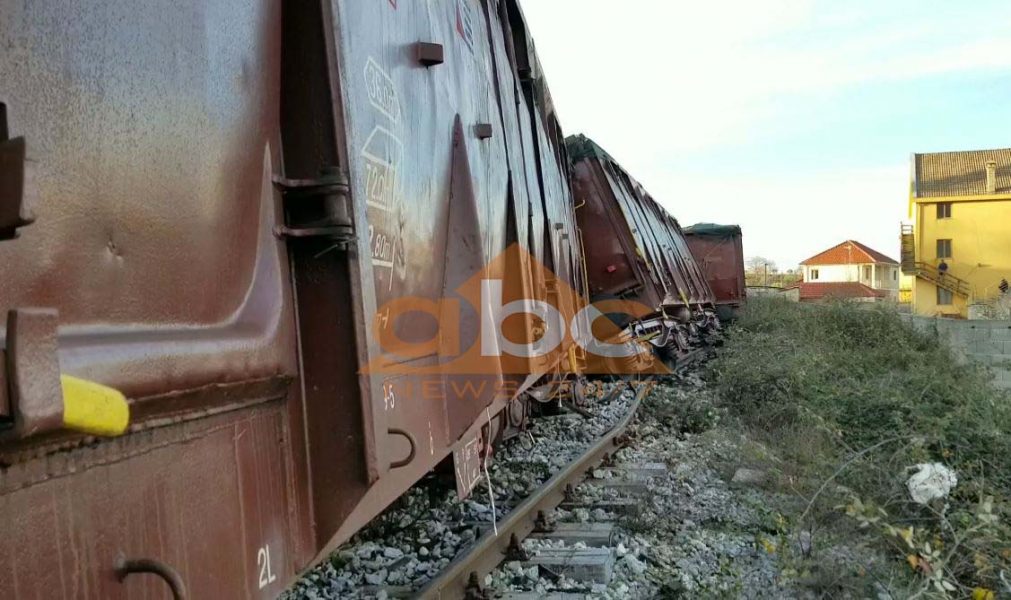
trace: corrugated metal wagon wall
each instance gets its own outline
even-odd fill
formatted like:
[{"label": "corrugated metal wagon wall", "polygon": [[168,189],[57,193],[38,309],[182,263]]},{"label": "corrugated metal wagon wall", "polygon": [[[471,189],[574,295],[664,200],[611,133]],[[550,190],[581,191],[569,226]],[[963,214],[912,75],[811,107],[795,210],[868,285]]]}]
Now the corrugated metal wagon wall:
[{"label": "corrugated metal wagon wall", "polygon": [[579,225],[590,242],[586,248],[585,257],[591,293],[599,297],[619,296],[635,299],[650,307],[671,307],[682,306],[700,309],[713,306],[713,295],[704,275],[690,252],[679,224],[611,156],[584,135],[568,138],[569,151],[573,159],[573,183],[578,209]]},{"label": "corrugated metal wagon wall", "polygon": [[[533,42],[515,0],[256,2],[178,2],[171,5],[0,1],[0,148],[5,178],[0,182],[0,310],[17,310],[5,334],[0,405],[0,575],[0,597],[158,597],[168,588],[157,577],[116,576],[117,559],[152,559],[196,597],[275,597],[295,574],[353,533],[437,465],[453,467],[505,427],[500,412],[510,401],[488,392],[461,394],[461,388],[514,380],[520,388],[537,383],[513,372],[461,373],[443,369],[441,349],[405,357],[384,347],[384,339],[439,340],[438,320],[396,313],[403,302],[461,300],[460,345],[472,344],[479,334],[476,313],[459,290],[515,243],[523,252],[505,256],[524,277],[524,296],[561,302],[559,287],[585,288],[565,147]],[[129,403],[130,426],[122,438],[100,439],[60,427],[59,375],[71,375],[121,391]],[[441,394],[423,394],[417,376],[372,368],[379,363],[409,372],[425,368]],[[561,367],[539,365],[560,377]]]}]

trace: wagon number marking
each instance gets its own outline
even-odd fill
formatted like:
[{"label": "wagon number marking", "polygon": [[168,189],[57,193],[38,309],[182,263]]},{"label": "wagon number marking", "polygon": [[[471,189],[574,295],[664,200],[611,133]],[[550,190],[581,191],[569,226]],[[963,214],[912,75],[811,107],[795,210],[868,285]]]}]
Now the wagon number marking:
[{"label": "wagon number marking", "polygon": [[396,396],[393,382],[384,382],[384,401],[385,409],[387,412],[394,409],[396,405]]},{"label": "wagon number marking", "polygon": [[257,558],[257,563],[259,570],[259,590],[274,582],[278,578],[272,572],[270,562],[270,555],[269,544],[258,549]]}]

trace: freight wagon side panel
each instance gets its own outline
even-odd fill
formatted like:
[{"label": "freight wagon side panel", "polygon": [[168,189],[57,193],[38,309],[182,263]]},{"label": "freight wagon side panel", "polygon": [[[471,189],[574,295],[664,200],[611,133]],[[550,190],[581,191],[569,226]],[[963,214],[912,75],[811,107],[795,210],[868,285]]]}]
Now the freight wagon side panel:
[{"label": "freight wagon side panel", "polygon": [[496,95],[501,122],[501,130],[493,133],[502,136],[508,165],[508,202],[513,214],[511,226],[515,229],[514,238],[508,241],[517,243],[529,253],[535,253],[531,233],[533,219],[531,210],[532,198],[539,198],[536,180],[531,181],[527,171],[527,162],[525,155],[529,148],[522,123],[530,117],[519,84],[514,56],[511,50],[513,42],[513,32],[510,26],[505,0],[484,3],[494,66]]},{"label": "freight wagon side panel", "polygon": [[659,248],[652,224],[636,189],[636,184],[594,145],[587,140],[585,144],[574,144],[571,151],[578,157],[574,169],[576,177],[575,187],[580,204],[585,200],[587,204],[576,212],[588,243],[587,260],[591,289],[598,293],[631,297],[650,307],[658,307],[672,284],[669,271],[663,267],[664,257]]},{"label": "freight wagon side panel", "polygon": [[[521,170],[528,187],[530,220],[526,245],[534,262],[552,269],[553,256],[549,238],[549,216],[545,202],[545,175],[542,170],[539,125],[544,107],[538,104],[539,96],[536,91],[540,75],[539,64],[520,6],[516,0],[498,0],[498,12],[500,23],[505,32],[506,46],[517,96],[515,107],[522,160]],[[532,274],[530,298],[543,301],[547,295],[544,273],[536,269]],[[510,111],[509,105],[504,105],[503,111]]]},{"label": "freight wagon side panel", "polygon": [[63,473],[49,460],[38,458],[8,468],[4,476],[5,494],[0,497],[0,534],[4,541],[0,548],[0,597],[24,599],[133,598],[163,598],[168,586],[155,576],[134,574],[120,582],[112,571],[117,559],[153,559],[178,573],[193,598],[274,598],[294,572],[287,521],[285,449],[287,445],[284,406],[279,400],[262,406],[204,421],[137,434],[78,452],[73,461],[79,473]]},{"label": "freight wagon side panel", "polygon": [[741,230],[736,226],[723,226],[708,224],[700,224],[685,229],[686,238],[696,262],[701,266],[714,293],[715,301],[718,306],[739,307],[746,299],[743,252]]},{"label": "freight wagon side panel", "polygon": [[690,296],[692,303],[705,306],[712,306],[715,300],[712,290],[708,283],[704,270],[692,253],[684,231],[674,217],[668,215],[669,229],[671,233],[671,240],[678,263],[687,280],[687,284],[691,290]]},{"label": "freight wagon side panel", "polygon": [[646,288],[648,295],[641,296],[652,306],[658,306],[670,286],[666,271],[658,267],[660,258],[650,226],[633,183],[626,173],[609,160],[596,159],[600,162],[613,198],[626,222],[626,229],[630,233],[635,246],[635,254],[644,268],[645,274],[652,285]]},{"label": "freight wagon side panel", "polygon": [[[584,233],[610,228],[614,237],[609,247],[595,235],[587,235],[593,242],[586,252],[591,290],[613,290],[630,283],[629,273],[638,271],[636,278],[640,283],[635,294],[636,299],[652,307],[686,305],[696,308],[712,306],[712,293],[699,267],[694,261],[677,221],[646,192],[644,188],[606,153],[583,135],[568,139],[570,151],[577,158],[574,167],[577,203],[586,201],[591,210],[584,213],[585,207],[577,211]],[[622,265],[616,256],[619,245],[636,261]]]},{"label": "freight wagon side panel", "polygon": [[[361,263],[353,286],[360,291],[367,342],[359,367],[368,381],[366,406],[373,407],[377,450],[381,456],[378,478],[367,486],[350,471],[328,485],[352,499],[339,502],[320,497],[316,507],[326,524],[317,534],[320,545],[346,538],[432,468],[461,439],[489,403],[499,376],[467,377],[441,374],[413,376],[410,369],[437,365],[442,348],[435,345],[420,353],[389,347],[388,339],[412,344],[439,339],[439,321],[418,312],[419,302],[456,298],[456,290],[505,248],[508,180],[504,136],[477,137],[481,124],[501,132],[502,124],[496,102],[494,72],[484,14],[476,2],[415,3],[332,1],[332,32],[343,119],[341,129],[357,231],[354,256]],[[460,345],[465,348],[476,340],[476,317],[465,309],[460,325]],[[418,41],[441,45],[442,61],[424,63]],[[453,397],[469,381],[483,391],[478,397]]]},{"label": "freight wagon side panel", "polygon": [[674,264],[675,256],[672,255],[670,233],[665,220],[665,214],[639,184],[618,167],[614,167],[621,172],[622,178],[630,193],[626,196],[629,207],[628,212],[634,215],[637,222],[636,228],[644,245],[644,251],[649,258],[650,269],[662,286],[663,302],[668,305],[677,302],[681,296],[680,292],[686,291],[685,281],[682,274]]},{"label": "freight wagon side panel", "polygon": [[[24,138],[26,161],[3,166],[25,172],[24,198],[37,217],[17,238],[0,241],[0,311],[30,307],[55,309],[59,323],[54,348],[45,350],[47,358],[58,358],[60,371],[118,388],[130,399],[131,430],[120,439],[102,440],[67,432],[15,439],[9,429],[0,433],[0,597],[160,597],[167,588],[156,577],[132,575],[120,584],[112,573],[117,556],[154,559],[177,571],[194,597],[275,597],[307,549],[309,505],[300,492],[305,475],[290,448],[301,447],[301,423],[292,426],[287,403],[298,368],[286,249],[272,231],[282,220],[272,176],[279,171],[280,4],[272,2],[182,1],[169,4],[0,0],[0,96],[4,150],[17,138]],[[13,177],[7,170],[0,179],[6,200]],[[42,343],[30,332],[17,332],[23,343]],[[4,331],[4,347],[13,344],[14,332]]]},{"label": "freight wagon side panel", "polygon": [[202,385],[292,372],[295,363],[290,307],[285,306],[283,244],[268,234],[278,218],[271,177],[278,164],[279,8],[268,3],[196,2],[145,8],[94,1],[69,7],[59,2],[22,3],[4,0],[0,25],[0,102],[5,103],[6,127],[12,137],[24,137],[27,149],[25,198],[38,217],[13,240],[0,241],[1,308],[46,307],[60,311],[60,361],[65,372],[101,381],[137,398]]},{"label": "freight wagon side panel", "polygon": [[[358,234],[355,255],[362,265],[356,285],[363,290],[364,322],[369,332],[363,366],[368,368],[369,405],[376,408],[376,445],[386,450],[377,479],[365,487],[349,473],[330,483],[334,489],[351,490],[353,504],[331,502],[317,493],[319,518],[328,524],[317,532],[320,559],[452,453],[495,431],[480,432],[509,400],[501,385],[517,377],[500,370],[475,374],[457,371],[452,360],[459,353],[480,343],[477,307],[462,291],[499,260],[511,240],[534,250],[535,259],[548,250],[537,239],[547,231],[544,194],[561,194],[563,178],[557,164],[540,173],[531,121],[540,107],[526,102],[508,42],[516,40],[511,2],[487,5],[476,0],[443,0],[427,3],[335,1],[331,2],[346,162]],[[434,319],[401,308],[422,302],[437,303],[445,298],[459,308],[459,336],[448,349]],[[438,340],[422,354],[407,353],[409,346],[388,347],[389,339],[404,342]],[[550,190],[542,189],[541,178],[556,182]],[[565,198],[549,201],[564,211]]]},{"label": "freight wagon side panel", "polygon": [[594,160],[577,160],[573,166],[573,187],[577,204],[576,214],[578,224],[584,239],[584,256],[591,299],[623,295],[640,289],[644,283],[640,278],[639,258],[625,220],[611,198],[611,189]]}]

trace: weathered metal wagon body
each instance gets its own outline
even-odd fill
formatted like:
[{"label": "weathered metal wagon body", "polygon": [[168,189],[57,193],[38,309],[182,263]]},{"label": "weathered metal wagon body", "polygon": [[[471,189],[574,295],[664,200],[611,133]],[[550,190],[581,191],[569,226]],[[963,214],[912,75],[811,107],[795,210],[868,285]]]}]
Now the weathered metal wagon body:
[{"label": "weathered metal wagon body", "polygon": [[694,257],[703,270],[714,294],[718,315],[721,320],[731,320],[746,302],[746,291],[741,227],[734,225],[721,225],[706,223],[700,223],[684,229],[685,236]]},{"label": "weathered metal wagon body", "polygon": [[[396,0],[307,2],[186,0],[169,4],[0,0],[0,238],[0,309],[13,312],[4,333],[0,410],[0,598],[155,598],[176,584],[195,598],[275,597],[296,573],[349,536],[439,463],[454,465],[460,492],[467,493],[486,445],[525,418],[520,392],[574,361],[538,364],[533,376],[492,364],[479,374],[448,361],[443,326],[452,320],[458,349],[470,348],[480,338],[480,322],[465,290],[490,267],[520,274],[524,296],[558,304],[574,301],[558,289],[585,290],[564,143],[533,47],[515,0]],[[109,440],[69,430],[69,400],[61,398],[60,375],[71,375],[121,391],[129,400],[129,429]],[[148,569],[166,579],[131,572]]]},{"label": "weathered metal wagon body", "polygon": [[633,300],[650,310],[641,321],[632,324],[640,337],[647,337],[656,345],[677,352],[688,352],[697,327],[707,328],[713,326],[714,297],[703,273],[691,253],[679,224],[658,202],[609,155],[590,139],[581,135],[568,138],[567,143],[573,163],[572,184],[577,206],[577,220],[586,242],[584,257],[591,296],[594,300],[614,298]]}]

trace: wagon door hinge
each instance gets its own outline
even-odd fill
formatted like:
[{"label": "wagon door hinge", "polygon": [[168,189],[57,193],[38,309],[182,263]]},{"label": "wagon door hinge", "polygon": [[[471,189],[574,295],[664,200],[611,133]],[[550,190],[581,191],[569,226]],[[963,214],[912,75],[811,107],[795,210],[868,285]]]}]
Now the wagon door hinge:
[{"label": "wagon door hinge", "polygon": [[275,227],[275,235],[284,238],[302,238],[323,237],[333,239],[343,250],[350,241],[354,240],[354,225],[350,215],[350,189],[347,176],[336,166],[322,169],[319,177],[312,179],[290,179],[280,176],[274,176],[273,182],[283,195],[286,220],[286,224]]},{"label": "wagon door hinge", "polygon": [[0,241],[9,240],[19,237],[18,228],[29,225],[34,222],[35,218],[25,205],[25,177],[26,143],[24,137],[9,138],[6,105],[0,102]]}]

